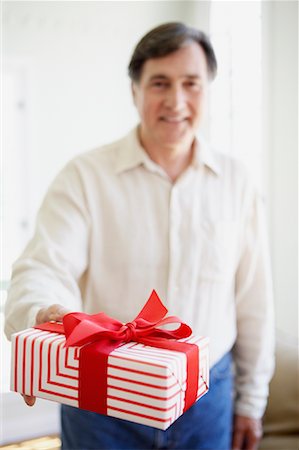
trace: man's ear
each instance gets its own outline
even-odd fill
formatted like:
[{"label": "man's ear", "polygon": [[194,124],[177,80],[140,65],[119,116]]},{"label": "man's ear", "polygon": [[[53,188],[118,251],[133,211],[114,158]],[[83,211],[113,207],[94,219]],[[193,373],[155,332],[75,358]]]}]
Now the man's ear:
[{"label": "man's ear", "polygon": [[131,83],[131,91],[134,104],[136,107],[136,91],[137,87],[135,82],[133,80]]}]

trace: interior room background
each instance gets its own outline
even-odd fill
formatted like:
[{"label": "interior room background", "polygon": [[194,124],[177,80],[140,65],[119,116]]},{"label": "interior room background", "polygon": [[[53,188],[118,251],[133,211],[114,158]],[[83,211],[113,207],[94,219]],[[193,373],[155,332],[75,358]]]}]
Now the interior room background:
[{"label": "interior room background", "polygon": [[[134,45],[147,30],[165,21],[183,21],[209,33],[214,44],[219,65],[218,77],[211,87],[208,115],[202,132],[219,150],[233,155],[244,163],[264,196],[268,221],[273,274],[277,329],[286,335],[298,336],[297,237],[298,215],[297,186],[297,136],[298,68],[297,2],[287,1],[228,2],[224,1],[110,1],[66,1],[54,2],[2,1],[2,162],[2,224],[1,321],[12,264],[33,232],[36,213],[50,183],[66,162],[78,154],[120,137],[136,124],[137,117],[131,97],[127,67]],[[1,329],[3,377],[1,383],[1,402],[3,417],[0,444],[58,430],[57,405],[40,400],[35,408],[29,409],[16,394],[9,393],[9,344],[4,337]]]}]

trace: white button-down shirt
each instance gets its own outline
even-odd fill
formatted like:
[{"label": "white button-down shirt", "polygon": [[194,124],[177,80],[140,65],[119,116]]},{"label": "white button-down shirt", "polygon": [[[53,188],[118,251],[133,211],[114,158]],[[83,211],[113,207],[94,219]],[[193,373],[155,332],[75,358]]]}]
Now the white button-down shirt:
[{"label": "white button-down shirt", "polygon": [[72,310],[83,309],[90,314],[102,311],[124,322],[131,321],[139,312],[152,290],[156,290],[172,315],[177,315],[191,326],[194,333],[210,337],[211,361],[212,365],[234,347],[237,395],[236,413],[259,418],[264,412],[268,390],[268,383],[273,370],[273,337],[272,292],[262,200],[249,182],[242,167],[230,158],[215,152],[205,144],[197,142],[192,163],[174,184],[161,167],[152,161],[139,143],[136,130],[114,143],[81,155],[69,163],[57,177],[47,194],[39,213],[35,235],[18,261],[14,264],[12,282],[6,309],[6,330],[8,334],[32,325],[39,308],[59,303]]}]

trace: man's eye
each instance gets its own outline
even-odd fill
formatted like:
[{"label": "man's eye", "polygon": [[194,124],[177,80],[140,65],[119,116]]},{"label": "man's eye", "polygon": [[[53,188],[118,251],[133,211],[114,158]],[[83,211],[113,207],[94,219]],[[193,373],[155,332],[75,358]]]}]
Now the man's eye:
[{"label": "man's eye", "polygon": [[188,81],[185,83],[185,87],[186,86],[191,88],[200,89],[200,84],[198,82],[194,81]]},{"label": "man's eye", "polygon": [[160,81],[156,81],[152,83],[152,86],[156,88],[163,88],[167,87],[167,83]]}]

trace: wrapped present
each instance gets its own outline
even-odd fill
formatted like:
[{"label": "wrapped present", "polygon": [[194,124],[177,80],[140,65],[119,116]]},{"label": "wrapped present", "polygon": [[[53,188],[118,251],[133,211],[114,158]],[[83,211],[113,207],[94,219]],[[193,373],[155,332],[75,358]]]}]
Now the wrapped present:
[{"label": "wrapped present", "polygon": [[[50,322],[12,335],[12,357],[11,390],[58,402],[165,430],[196,401],[207,392],[209,383],[209,365],[208,338],[193,336],[190,328],[176,317],[166,317],[167,310],[160,300],[154,290],[147,303],[137,317],[131,322],[125,325],[103,313],[92,315],[81,313],[70,313],[65,316],[62,324]],[[165,325],[179,323],[179,327],[173,330],[165,329]]]}]

